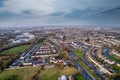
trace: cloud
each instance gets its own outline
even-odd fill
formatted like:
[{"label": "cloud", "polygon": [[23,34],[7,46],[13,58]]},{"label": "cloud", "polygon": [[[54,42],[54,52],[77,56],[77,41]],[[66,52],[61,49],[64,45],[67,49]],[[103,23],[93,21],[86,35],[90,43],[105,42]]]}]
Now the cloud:
[{"label": "cloud", "polygon": [[[100,12],[115,8],[120,7],[120,1],[118,0],[0,0],[0,22],[12,22],[12,24],[15,23],[21,23],[25,24],[28,23],[35,24],[39,23],[44,24],[55,24],[53,23],[59,24],[63,24],[67,23],[67,24],[71,23],[75,24],[88,23],[93,22],[91,18],[91,17],[87,20],[84,19],[89,16],[98,13],[102,14]],[[104,21],[105,14],[99,17],[104,17],[102,18]],[[111,20],[110,24],[112,22]],[[87,21],[90,20],[92,21]],[[113,12],[112,14],[114,14]]]},{"label": "cloud", "polygon": [[120,6],[120,1],[118,0],[59,0],[55,2],[56,4],[55,3],[56,7],[56,11],[62,11],[60,10],[65,11],[67,11],[65,12],[71,11],[75,9],[84,10],[88,9],[92,10],[96,10],[100,9],[104,10],[105,9],[109,9],[113,8],[118,7]]},{"label": "cloud", "polygon": [[30,14],[35,15],[46,15],[52,13],[54,11],[54,7],[52,5],[54,2],[55,1],[57,0],[7,0],[9,1],[6,1],[3,3],[3,7],[0,8],[1,11],[0,12],[4,12],[5,11],[14,13],[19,14],[25,14],[23,13],[29,11]]},{"label": "cloud", "polygon": [[64,12],[68,13],[75,9],[84,10],[88,9],[95,10],[100,9],[104,10],[102,9],[107,9],[117,7],[120,5],[120,1],[118,0],[5,0],[4,2],[2,1],[3,2],[3,6],[0,8],[0,12],[8,11],[14,13],[18,14],[22,14],[26,15],[24,14],[28,13],[28,15],[40,15],[38,16],[43,15],[41,16],[46,15],[58,12]]}]

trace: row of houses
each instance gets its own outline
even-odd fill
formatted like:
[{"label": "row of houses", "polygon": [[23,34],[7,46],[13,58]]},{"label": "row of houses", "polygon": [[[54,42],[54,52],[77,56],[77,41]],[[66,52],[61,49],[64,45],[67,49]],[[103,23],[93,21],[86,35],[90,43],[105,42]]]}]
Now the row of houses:
[{"label": "row of houses", "polygon": [[44,44],[40,46],[40,48],[30,57],[33,58],[46,57],[58,56],[58,54],[54,47],[52,46],[54,45],[50,46],[48,44]]}]

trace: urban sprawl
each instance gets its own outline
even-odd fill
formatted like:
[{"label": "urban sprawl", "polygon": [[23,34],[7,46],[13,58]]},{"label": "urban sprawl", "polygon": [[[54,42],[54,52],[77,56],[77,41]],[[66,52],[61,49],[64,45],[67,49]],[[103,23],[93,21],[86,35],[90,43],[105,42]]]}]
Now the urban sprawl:
[{"label": "urban sprawl", "polygon": [[[59,28],[47,28],[41,27],[43,28],[29,29],[23,29],[25,30],[17,29],[0,29],[0,75],[5,72],[3,71],[21,69],[32,67],[39,68],[39,70],[33,76],[31,79],[32,80],[47,80],[46,76],[43,77],[43,79],[42,78],[42,71],[52,69],[60,70],[58,71],[59,75],[55,77],[55,80],[116,80],[120,80],[120,33],[118,32],[112,31],[112,29],[96,28],[88,29],[90,28],[63,28],[65,27]],[[62,72],[63,69],[63,71],[67,70],[71,70],[67,72],[69,73]],[[47,74],[51,74],[52,76],[52,72],[51,72]],[[79,76],[83,78],[79,79],[80,77]],[[49,79],[50,80],[54,80],[54,79]],[[2,79],[1,77],[0,80]]]}]

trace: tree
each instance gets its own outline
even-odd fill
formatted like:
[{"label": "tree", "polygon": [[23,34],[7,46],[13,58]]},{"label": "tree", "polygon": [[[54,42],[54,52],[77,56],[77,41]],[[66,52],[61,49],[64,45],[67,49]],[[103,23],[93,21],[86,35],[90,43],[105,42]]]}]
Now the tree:
[{"label": "tree", "polygon": [[69,56],[68,52],[64,51],[62,52],[62,56],[63,56],[65,60],[69,60]]},{"label": "tree", "polygon": [[62,39],[64,42],[66,40],[66,36],[63,36]]},{"label": "tree", "polygon": [[0,68],[0,74],[4,69],[4,67],[2,65]]},{"label": "tree", "polygon": [[64,51],[70,52],[70,49],[63,44],[62,45],[63,50],[66,50]]},{"label": "tree", "polygon": [[88,38],[84,41],[88,43],[90,42],[90,39]]}]

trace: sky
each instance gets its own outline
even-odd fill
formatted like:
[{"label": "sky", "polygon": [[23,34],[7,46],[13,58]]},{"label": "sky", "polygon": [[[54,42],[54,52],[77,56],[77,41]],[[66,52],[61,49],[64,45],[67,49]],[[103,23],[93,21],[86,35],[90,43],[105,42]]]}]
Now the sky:
[{"label": "sky", "polygon": [[120,26],[120,0],[0,0],[0,27],[6,26],[10,27],[17,26],[29,26],[36,25],[34,26],[47,25],[107,25],[116,26]]}]

